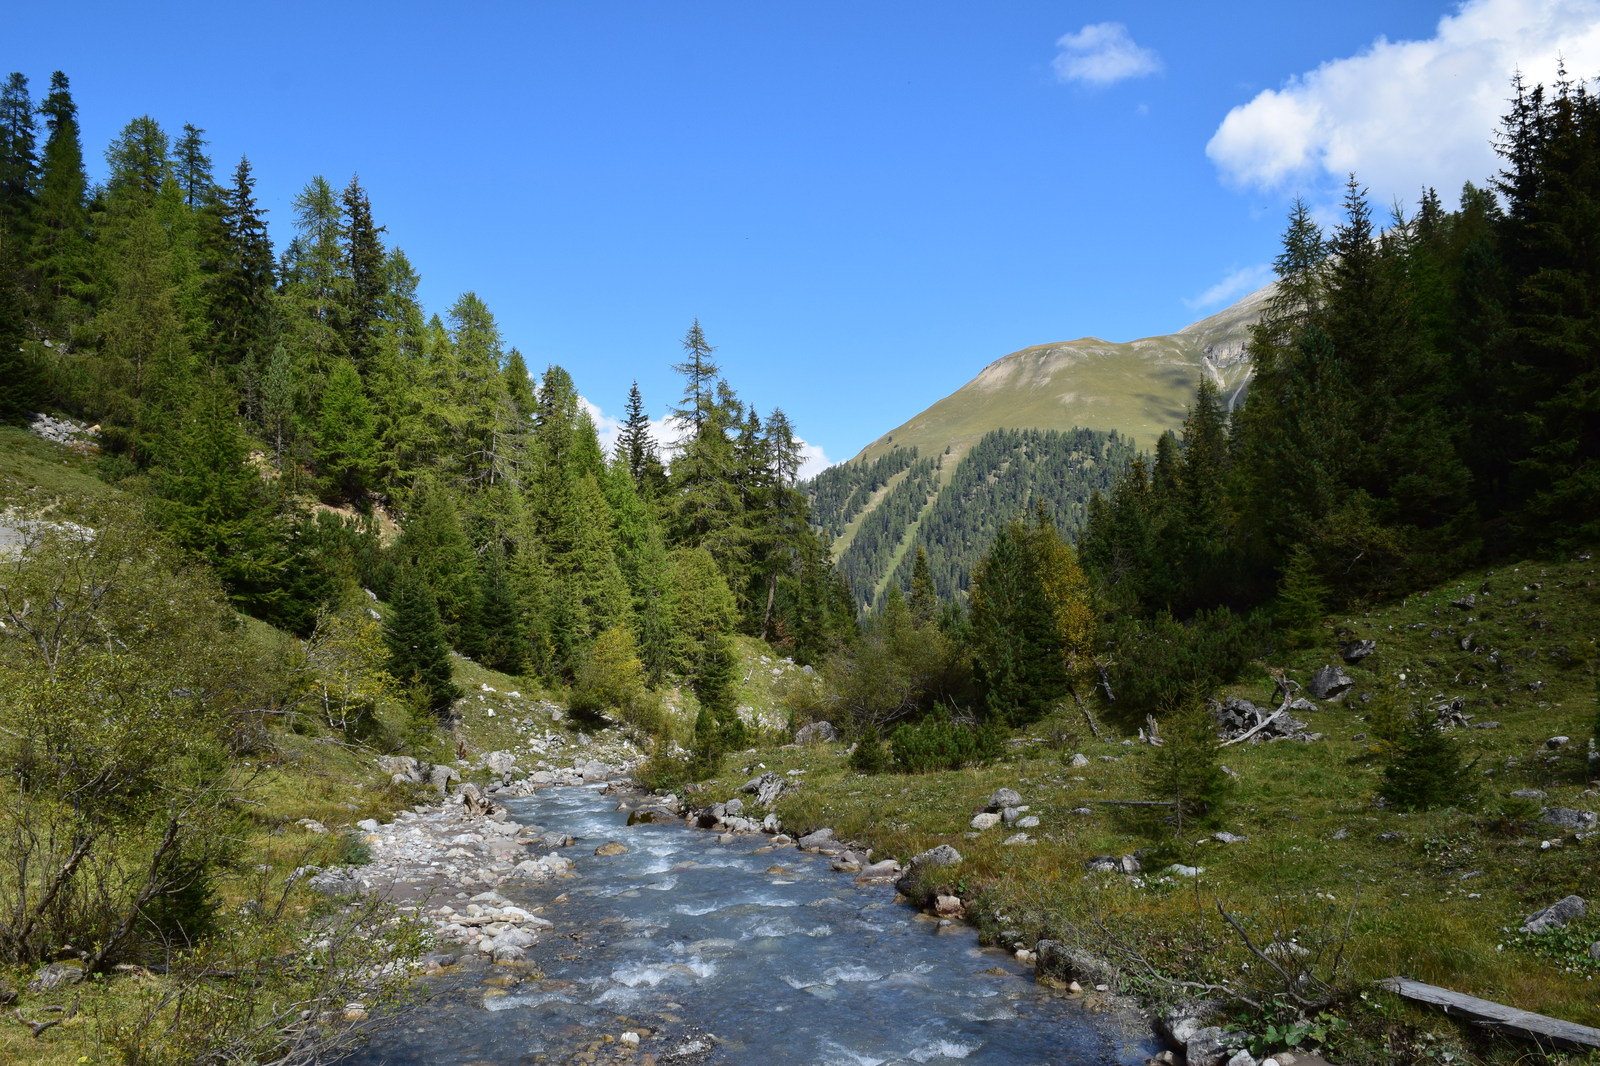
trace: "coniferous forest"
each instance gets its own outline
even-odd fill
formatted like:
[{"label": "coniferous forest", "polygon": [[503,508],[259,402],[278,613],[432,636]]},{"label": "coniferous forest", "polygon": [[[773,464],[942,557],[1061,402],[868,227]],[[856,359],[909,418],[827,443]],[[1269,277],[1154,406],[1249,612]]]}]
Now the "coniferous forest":
[{"label": "coniferous forest", "polygon": [[[492,311],[471,291],[437,314],[417,303],[418,274],[354,178],[341,186],[314,175],[293,199],[294,216],[270,238],[248,159],[217,173],[203,131],[186,125],[174,137],[149,115],[133,119],[106,150],[107,181],[89,186],[67,77],[58,73],[37,105],[21,73],[5,84],[0,234],[1,417],[58,409],[99,424],[105,478],[143,490],[161,527],[214,569],[237,608],[304,636],[322,609],[358,584],[401,606],[401,615],[437,613],[444,643],[500,669],[570,682],[602,636],[625,629],[649,680],[698,671],[708,633],[747,632],[808,663],[855,623],[794,484],[800,460],[793,428],[780,409],[763,416],[737,396],[697,322],[683,340],[683,392],[672,411],[688,431],[669,467],[660,454],[637,388],[613,454],[604,455],[570,373],[555,365],[531,375],[520,352],[506,345]],[[404,531],[389,545],[380,532],[397,520]]]}]

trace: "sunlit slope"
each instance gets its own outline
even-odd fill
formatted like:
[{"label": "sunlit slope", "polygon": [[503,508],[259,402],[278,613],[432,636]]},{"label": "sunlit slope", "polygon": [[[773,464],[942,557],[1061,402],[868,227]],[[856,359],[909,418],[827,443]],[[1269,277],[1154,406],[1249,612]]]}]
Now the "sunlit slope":
[{"label": "sunlit slope", "polygon": [[1272,292],[1271,286],[1174,334],[1118,343],[1092,338],[1030,347],[995,360],[963,387],[868,445],[853,461],[870,460],[896,447],[916,447],[921,455],[937,455],[950,446],[959,453],[985,433],[996,428],[1085,428],[1117,431],[1148,450],[1163,431],[1179,427],[1202,374],[1212,377],[1227,398],[1241,394],[1251,370],[1243,355],[1249,325],[1256,321]]}]

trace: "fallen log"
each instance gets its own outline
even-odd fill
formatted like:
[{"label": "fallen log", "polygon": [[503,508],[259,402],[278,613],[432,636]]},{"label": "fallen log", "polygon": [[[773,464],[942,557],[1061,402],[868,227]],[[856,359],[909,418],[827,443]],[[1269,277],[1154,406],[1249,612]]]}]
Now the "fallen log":
[{"label": "fallen log", "polygon": [[1393,977],[1378,982],[1380,986],[1406,999],[1441,1008],[1446,1014],[1464,1019],[1472,1024],[1528,1040],[1539,1046],[1581,1050],[1600,1048],[1600,1029],[1552,1018],[1405,978]]}]

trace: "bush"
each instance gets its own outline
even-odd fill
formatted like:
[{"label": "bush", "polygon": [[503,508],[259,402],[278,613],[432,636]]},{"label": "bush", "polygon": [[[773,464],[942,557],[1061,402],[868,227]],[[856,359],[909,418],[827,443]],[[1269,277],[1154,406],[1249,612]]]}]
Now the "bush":
[{"label": "bush", "polygon": [[1158,718],[1163,744],[1148,749],[1138,771],[1146,794],[1151,800],[1172,802],[1173,821],[1180,830],[1184,822],[1214,823],[1219,817],[1231,787],[1231,781],[1221,767],[1215,724],[1202,699],[1193,697],[1167,704]]},{"label": "bush", "polygon": [[918,773],[957,769],[997,757],[1004,749],[1004,730],[993,724],[975,725],[968,723],[959,723],[944,715],[931,715],[918,723],[901,725],[894,730],[889,739],[892,764],[898,772]]},{"label": "bush", "polygon": [[867,731],[860,736],[850,757],[850,766],[853,771],[860,774],[874,775],[886,772],[890,766],[889,756],[884,747],[883,741],[875,731]]},{"label": "bush", "polygon": [[614,712],[624,723],[646,734],[656,733],[662,724],[659,707],[646,686],[643,666],[637,656],[633,635],[627,628],[618,626],[601,633],[579,666],[569,700],[569,708],[575,716],[596,720],[606,712]]},{"label": "bush", "polygon": [[1424,709],[1410,714],[1402,731],[1387,749],[1380,795],[1401,809],[1418,810],[1445,807],[1469,807],[1475,798],[1472,788],[1472,764],[1464,759],[1458,745],[1439,728],[1434,711]]},{"label": "bush", "polygon": [[1158,713],[1165,707],[1204,699],[1222,685],[1237,679],[1249,663],[1271,651],[1271,632],[1265,615],[1256,611],[1242,617],[1224,607],[1198,612],[1188,624],[1178,623],[1166,612],[1151,619],[1119,618],[1113,627],[1114,663],[1109,673],[1115,698],[1111,708],[1114,717],[1129,729],[1147,714]]}]

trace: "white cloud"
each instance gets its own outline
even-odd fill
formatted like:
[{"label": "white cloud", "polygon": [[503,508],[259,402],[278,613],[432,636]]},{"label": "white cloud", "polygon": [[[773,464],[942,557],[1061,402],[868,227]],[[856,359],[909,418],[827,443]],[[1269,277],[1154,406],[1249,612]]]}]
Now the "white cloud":
[{"label": "white cloud", "polygon": [[1057,77],[1062,82],[1075,81],[1098,86],[1155,73],[1161,69],[1161,62],[1156,53],[1135,43],[1122,23],[1105,22],[1087,25],[1077,32],[1064,35],[1056,43],[1060,50],[1052,63]]},{"label": "white cloud", "polygon": [[1184,304],[1194,310],[1229,304],[1241,297],[1266,286],[1276,278],[1270,264],[1260,264],[1235,270],[1194,298],[1184,298]]},{"label": "white cloud", "polygon": [[1332,60],[1229,111],[1207,146],[1208,155],[1229,183],[1270,190],[1309,183],[1324,191],[1353,172],[1381,206],[1396,198],[1413,204],[1424,186],[1436,187],[1449,202],[1464,181],[1483,184],[1501,168],[1491,140],[1508,105],[1511,77],[1519,69],[1528,83],[1552,83],[1560,59],[1576,77],[1600,69],[1600,0],[1470,0],[1439,21],[1433,38],[1394,42],[1381,38],[1356,56]]},{"label": "white cloud", "polygon": [[[650,421],[649,429],[664,459],[669,459],[679,443],[688,433],[688,423],[665,414]],[[607,415],[596,405],[580,396],[579,401],[595,424],[603,453],[609,457],[612,453],[623,423],[620,419]],[[835,463],[825,455],[823,448],[800,439],[802,462],[798,475],[801,480],[809,479]]]},{"label": "white cloud", "polygon": [[816,476],[829,467],[835,465],[835,461],[831,460],[825,455],[822,447],[800,440],[802,454],[804,458],[797,475],[800,480],[804,481]]}]

